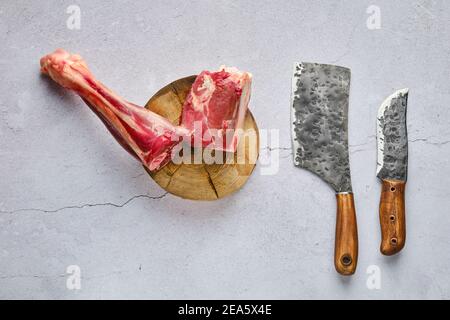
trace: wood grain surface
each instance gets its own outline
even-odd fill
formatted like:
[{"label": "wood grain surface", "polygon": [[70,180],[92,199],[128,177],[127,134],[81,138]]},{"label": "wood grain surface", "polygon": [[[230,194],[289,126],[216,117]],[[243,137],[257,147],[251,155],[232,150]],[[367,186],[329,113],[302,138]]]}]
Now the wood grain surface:
[{"label": "wood grain surface", "polygon": [[346,276],[354,274],[356,270],[358,257],[358,241],[357,224],[354,200],[353,194],[349,193],[336,193],[337,207],[336,227],[335,250],[335,267],[338,273]]},{"label": "wood grain surface", "polygon": [[[148,172],[157,184],[170,193],[185,199],[198,200],[214,200],[222,198],[238,190],[246,183],[254,169],[259,153],[259,132],[255,121],[250,111],[248,111],[245,118],[244,129],[246,134],[239,144],[237,153],[232,154],[223,152],[221,156],[225,159],[229,159],[228,163],[216,164],[206,164],[204,160],[199,164],[187,163],[178,164],[170,162],[160,170],[153,172]],[[166,118],[176,125],[180,124],[182,107],[196,76],[190,76],[173,82],[158,91],[146,104],[146,108]],[[191,149],[193,154],[200,151],[197,149]]]},{"label": "wood grain surface", "polygon": [[402,250],[405,245],[406,238],[405,205],[405,192],[406,182],[402,181],[387,180],[383,180],[382,185],[382,190],[379,209],[379,213],[381,229],[381,241],[380,250],[382,254],[390,256],[395,254]]}]

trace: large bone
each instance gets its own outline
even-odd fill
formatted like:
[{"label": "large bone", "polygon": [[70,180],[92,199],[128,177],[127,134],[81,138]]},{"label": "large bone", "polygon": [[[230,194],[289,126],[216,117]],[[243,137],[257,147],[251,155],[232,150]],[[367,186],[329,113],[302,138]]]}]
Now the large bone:
[{"label": "large bone", "polygon": [[151,171],[159,169],[171,159],[171,151],[174,146],[179,143],[183,136],[188,136],[192,133],[186,128],[174,125],[164,118],[155,113],[126,101],[95,79],[84,60],[78,55],[71,54],[59,48],[54,52],[43,57],[40,62],[42,72],[49,75],[54,81],[66,88],[73,90],[84,99],[91,108],[101,119],[119,143],[129,152],[138,159]]}]

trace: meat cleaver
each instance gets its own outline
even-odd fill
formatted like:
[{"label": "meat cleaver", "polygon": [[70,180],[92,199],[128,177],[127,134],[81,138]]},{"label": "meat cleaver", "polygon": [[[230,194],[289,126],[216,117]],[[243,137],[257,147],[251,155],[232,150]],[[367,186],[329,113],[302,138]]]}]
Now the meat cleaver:
[{"label": "meat cleaver", "polygon": [[407,177],[408,149],[408,144],[406,122],[406,116],[408,97],[408,89],[404,89],[397,91],[386,99],[380,107],[377,119],[377,137],[378,151],[377,176],[382,182],[382,190],[379,211],[382,238],[381,242],[380,251],[385,255],[393,255],[401,251],[405,244],[406,235],[405,214],[405,201],[404,196]]},{"label": "meat cleaver", "polygon": [[335,255],[334,262],[337,272],[343,275],[352,275],[356,270],[358,254],[358,242],[356,216],[351,183],[348,146],[348,114],[350,79],[350,69],[338,66],[312,63],[295,63],[294,68],[291,102],[291,124],[294,162],[295,166],[306,169],[317,175],[331,186],[336,191],[337,209],[335,247]]}]

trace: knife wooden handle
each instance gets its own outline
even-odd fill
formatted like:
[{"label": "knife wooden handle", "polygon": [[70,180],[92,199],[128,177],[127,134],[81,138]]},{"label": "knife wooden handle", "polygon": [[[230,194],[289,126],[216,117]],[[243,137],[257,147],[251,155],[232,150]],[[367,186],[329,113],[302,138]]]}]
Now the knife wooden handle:
[{"label": "knife wooden handle", "polygon": [[335,267],[338,273],[345,275],[350,275],[354,274],[356,269],[358,256],[358,244],[357,225],[354,201],[353,193],[336,193],[337,205],[336,236],[335,241]]},{"label": "knife wooden handle", "polygon": [[406,236],[405,211],[405,190],[406,182],[402,181],[387,180],[383,180],[382,185],[382,190],[379,211],[382,238],[381,243],[380,250],[383,254],[388,256],[393,255],[402,250],[405,244]]}]

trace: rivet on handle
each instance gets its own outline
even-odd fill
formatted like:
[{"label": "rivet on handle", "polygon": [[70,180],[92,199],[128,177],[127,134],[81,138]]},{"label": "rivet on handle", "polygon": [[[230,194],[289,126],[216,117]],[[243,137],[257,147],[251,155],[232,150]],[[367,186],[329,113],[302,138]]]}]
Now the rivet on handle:
[{"label": "rivet on handle", "polygon": [[345,255],[343,255],[341,259],[341,263],[345,266],[348,266],[352,264],[352,258],[347,254]]}]

